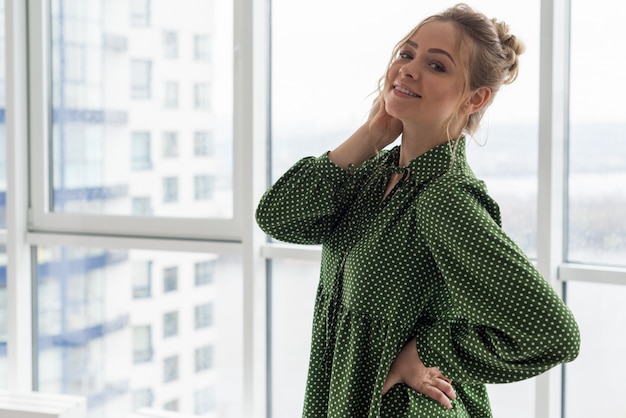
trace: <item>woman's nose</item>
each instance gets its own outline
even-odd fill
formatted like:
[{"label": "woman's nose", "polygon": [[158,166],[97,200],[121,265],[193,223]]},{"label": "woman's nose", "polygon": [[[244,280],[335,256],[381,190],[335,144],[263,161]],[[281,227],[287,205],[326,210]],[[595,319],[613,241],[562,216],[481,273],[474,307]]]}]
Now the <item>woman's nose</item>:
[{"label": "woman's nose", "polygon": [[400,73],[404,76],[414,79],[417,79],[419,75],[417,67],[414,62],[404,64],[401,68],[400,66]]}]

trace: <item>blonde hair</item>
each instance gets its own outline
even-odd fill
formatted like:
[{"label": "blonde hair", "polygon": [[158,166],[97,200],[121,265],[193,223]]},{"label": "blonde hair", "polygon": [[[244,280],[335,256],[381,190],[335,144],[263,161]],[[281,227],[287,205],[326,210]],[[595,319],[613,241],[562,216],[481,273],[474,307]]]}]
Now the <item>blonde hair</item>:
[{"label": "blonde hair", "polygon": [[[392,64],[400,50],[406,43],[425,24],[433,21],[454,23],[459,32],[459,49],[464,55],[464,61],[463,69],[465,77],[465,84],[462,98],[467,92],[483,87],[491,89],[491,95],[486,103],[476,112],[469,115],[461,131],[471,135],[475,133],[485,112],[493,100],[501,85],[511,83],[517,78],[519,67],[519,57],[525,50],[524,44],[513,35],[509,33],[509,28],[507,24],[498,20],[489,18],[464,3],[460,3],[438,14],[432,15],[421,22],[395,46],[388,67]],[[454,113],[447,124],[446,129],[450,140],[449,129],[455,121]],[[378,88],[382,91],[386,75],[381,78]],[[459,102],[459,110],[463,103]]]}]

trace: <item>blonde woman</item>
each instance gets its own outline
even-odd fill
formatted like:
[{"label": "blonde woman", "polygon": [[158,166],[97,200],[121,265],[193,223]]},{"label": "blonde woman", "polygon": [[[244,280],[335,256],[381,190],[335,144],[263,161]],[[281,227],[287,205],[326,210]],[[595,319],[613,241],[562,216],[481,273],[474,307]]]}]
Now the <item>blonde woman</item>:
[{"label": "blonde woman", "polygon": [[[515,81],[523,46],[502,22],[491,20],[463,3],[423,20],[396,47],[368,121],[335,149],[317,158],[302,158],[267,191],[257,209],[257,222],[264,231],[280,240],[304,244],[323,244],[321,274],[315,306],[311,353],[303,417],[423,417],[492,417],[485,384],[525,380],[578,356],[580,335],[573,315],[516,244],[502,230],[498,206],[488,194],[483,183],[475,177],[465,158],[465,135],[473,133],[501,85]],[[400,145],[388,150],[384,149],[401,136]]]}]

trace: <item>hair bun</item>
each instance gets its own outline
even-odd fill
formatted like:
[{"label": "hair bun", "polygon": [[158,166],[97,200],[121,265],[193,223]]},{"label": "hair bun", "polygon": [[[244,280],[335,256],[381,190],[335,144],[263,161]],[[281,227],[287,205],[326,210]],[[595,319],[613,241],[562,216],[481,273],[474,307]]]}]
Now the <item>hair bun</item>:
[{"label": "hair bun", "polygon": [[509,26],[504,22],[499,21],[495,19],[491,19],[495,28],[503,50],[505,62],[505,66],[504,66],[508,73],[504,78],[503,83],[508,84],[512,83],[517,78],[519,67],[519,56],[525,51],[525,47],[522,41],[517,39],[514,35],[509,32]]}]

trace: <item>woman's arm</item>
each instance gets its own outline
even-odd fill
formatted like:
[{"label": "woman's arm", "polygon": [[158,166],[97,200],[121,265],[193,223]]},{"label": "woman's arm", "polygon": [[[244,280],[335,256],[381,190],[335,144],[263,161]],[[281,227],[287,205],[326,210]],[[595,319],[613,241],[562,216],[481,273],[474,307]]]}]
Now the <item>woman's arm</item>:
[{"label": "woman's arm", "polygon": [[579,353],[580,336],[577,324],[571,312],[547,281],[543,278],[521,250],[506,235],[500,226],[497,205],[489,198],[481,182],[461,176],[446,176],[438,186],[425,191],[420,203],[420,227],[447,290],[449,305],[444,316],[435,323],[421,326],[417,333],[416,348],[424,364],[438,366],[446,376],[460,382],[477,383],[503,383],[525,379],[544,372],[561,363],[573,360]]},{"label": "woman's arm", "polygon": [[374,102],[367,121],[344,142],[329,153],[329,159],[342,168],[347,169],[351,165],[358,168],[362,163],[378,153],[382,149],[396,140],[402,131],[402,123],[398,120],[391,117],[384,109],[384,101],[379,96]]},{"label": "woman's arm", "polygon": [[395,140],[401,131],[401,123],[387,114],[379,100],[375,100],[367,122],[333,151],[318,158],[304,158],[291,167],[263,196],[257,208],[256,215],[257,224],[269,235],[283,241],[304,244],[322,244],[333,230],[353,200],[362,181],[366,178],[369,169],[365,166],[356,172],[349,167],[359,167],[384,147]]}]

